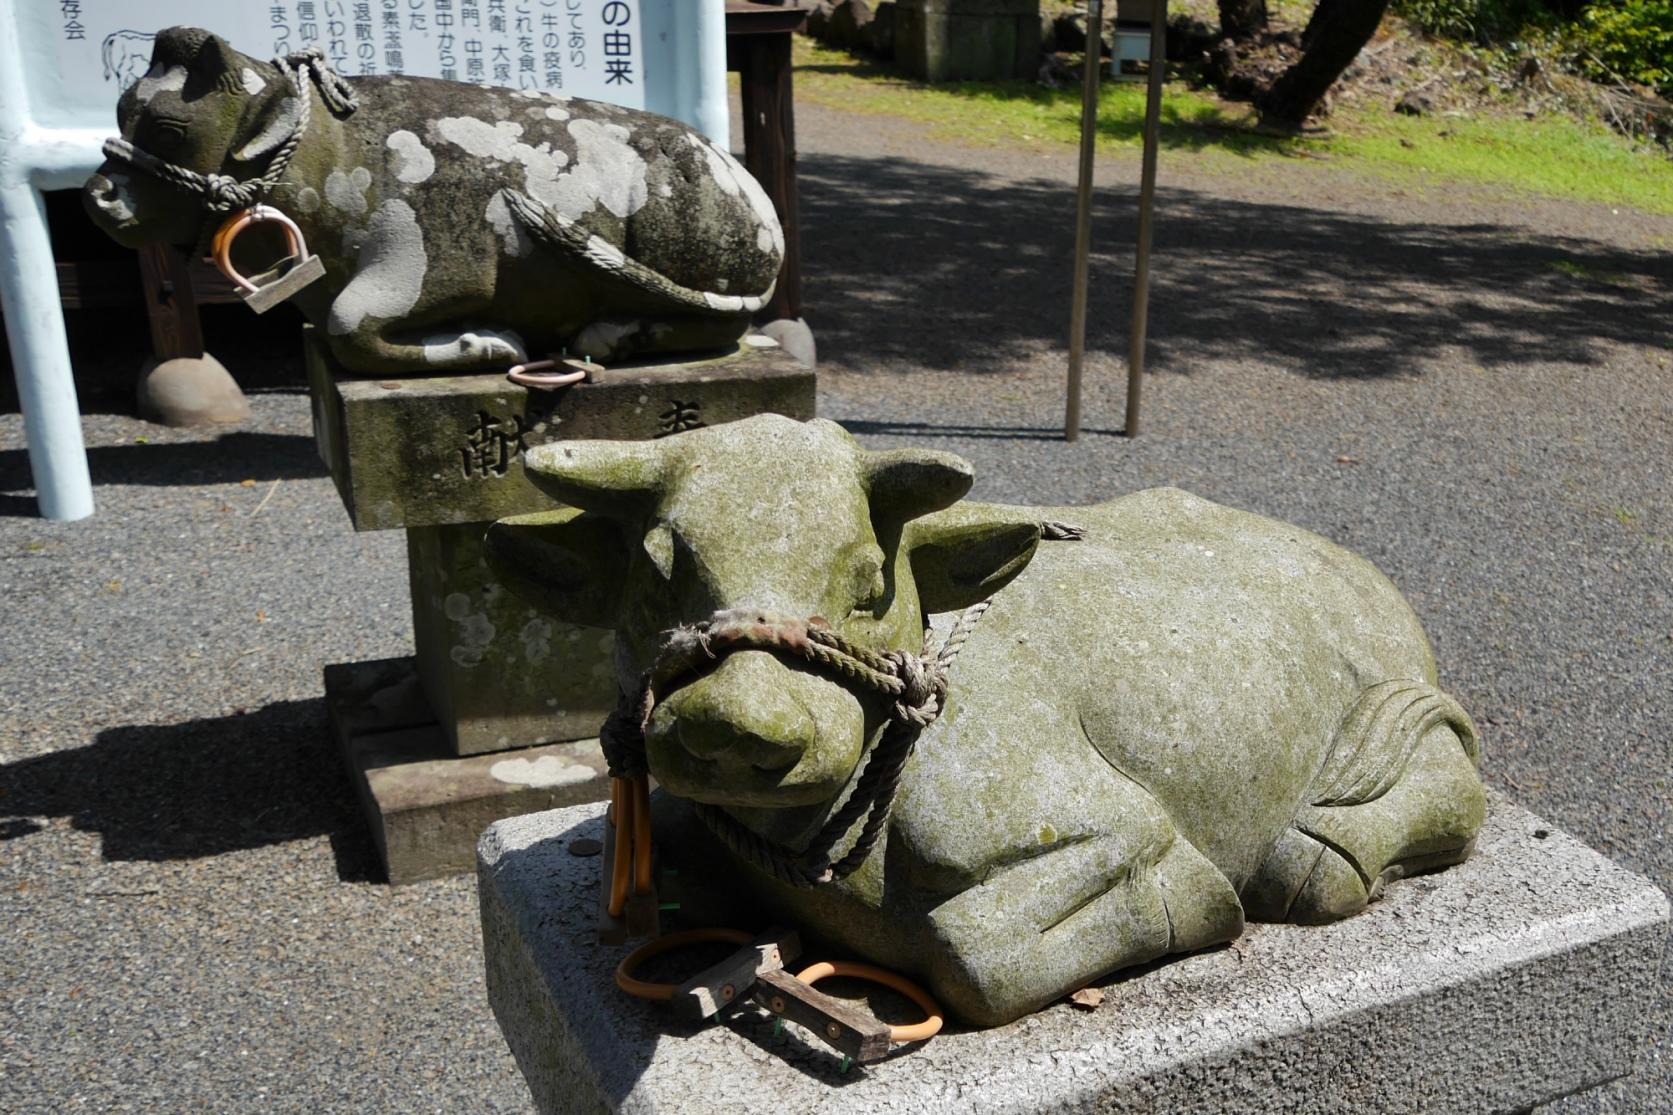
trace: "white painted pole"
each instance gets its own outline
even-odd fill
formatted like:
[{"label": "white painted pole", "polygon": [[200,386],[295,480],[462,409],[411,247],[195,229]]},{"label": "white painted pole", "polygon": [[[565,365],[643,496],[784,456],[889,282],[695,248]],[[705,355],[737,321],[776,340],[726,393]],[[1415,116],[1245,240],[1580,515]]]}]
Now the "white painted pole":
[{"label": "white painted pole", "polygon": [[704,0],[694,5],[696,48],[690,56],[697,69],[688,85],[688,94],[696,99],[696,127],[723,150],[729,149],[730,110],[727,86],[727,55],[724,0]]},{"label": "white painted pole", "polygon": [[13,367],[25,423],[30,465],[41,514],[48,519],[68,521],[91,516],[94,506],[62,314],[54,260],[42,195],[28,183],[0,182],[0,306],[4,312]]}]

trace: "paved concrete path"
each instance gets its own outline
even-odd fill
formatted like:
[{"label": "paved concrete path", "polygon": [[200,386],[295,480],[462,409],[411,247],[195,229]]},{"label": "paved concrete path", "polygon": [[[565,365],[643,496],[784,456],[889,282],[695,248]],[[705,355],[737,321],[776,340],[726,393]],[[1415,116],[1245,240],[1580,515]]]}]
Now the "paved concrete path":
[{"label": "paved concrete path", "polygon": [[[1673,740],[1673,332],[1673,222],[1632,213],[1359,180],[1328,165],[1164,158],[1144,437],[1120,438],[1133,161],[1105,160],[1095,236],[1093,331],[1083,440],[1058,440],[1072,219],[1073,152],[1010,152],[928,143],[912,124],[810,109],[801,114],[808,311],[823,355],[821,408],[875,447],[910,443],[954,450],[976,462],[980,498],[1082,502],[1162,483],[1300,523],[1371,557],[1405,590],[1433,635],[1444,682],[1482,723],[1487,781],[1667,889]],[[254,420],[234,432],[186,434],[97,413],[85,420],[100,513],[82,524],[33,520],[18,416],[0,420],[0,1110],[523,1111],[530,1102],[484,1000],[473,880],[466,878],[393,890],[369,881],[374,854],[323,728],[319,666],[411,650],[400,535],[354,535],[314,453],[304,395],[280,389],[254,397]],[[1646,1049],[1638,1077],[1562,1111],[1673,1111],[1673,1054],[1665,1042]]]}]

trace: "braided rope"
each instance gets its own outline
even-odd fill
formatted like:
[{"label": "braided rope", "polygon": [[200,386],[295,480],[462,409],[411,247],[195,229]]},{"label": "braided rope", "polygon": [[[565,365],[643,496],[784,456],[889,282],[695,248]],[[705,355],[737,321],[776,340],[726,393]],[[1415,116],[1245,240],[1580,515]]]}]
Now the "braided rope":
[{"label": "braided rope", "polygon": [[285,76],[298,96],[297,124],[276,149],[264,174],[243,181],[218,173],[204,174],[167,161],[119,137],[108,138],[103,145],[104,154],[185,190],[203,195],[205,207],[212,212],[223,212],[250,207],[276,185],[304,137],[311,119],[311,87],[317,87],[322,101],[335,115],[350,115],[359,105],[351,85],[331,68],[321,48],[313,47],[273,59],[273,65]]},{"label": "braided rope", "polygon": [[[938,650],[927,630],[922,653],[895,651],[880,654],[850,641],[817,619],[808,621],[752,610],[722,611],[704,623],[672,631],[633,699],[625,697],[601,730],[601,742],[611,777],[628,777],[647,771],[644,730],[656,702],[656,692],[697,671],[724,653],[748,649],[790,653],[833,674],[892,699],[887,724],[844,804],[830,817],[800,854],[757,835],[719,807],[696,802],[693,809],[715,836],[735,854],[788,885],[810,888],[848,876],[864,862],[882,833],[907,762],[922,730],[941,716],[950,669],[990,602],[984,601],[966,610]],[[833,864],[828,857],[832,849],[863,815],[865,821],[851,849]]]}]

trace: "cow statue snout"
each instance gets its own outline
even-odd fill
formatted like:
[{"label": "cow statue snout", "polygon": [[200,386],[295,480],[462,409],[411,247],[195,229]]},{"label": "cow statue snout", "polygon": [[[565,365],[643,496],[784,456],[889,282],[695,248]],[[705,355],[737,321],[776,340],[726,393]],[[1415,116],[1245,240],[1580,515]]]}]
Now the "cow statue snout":
[{"label": "cow statue snout", "polygon": [[717,805],[781,807],[817,803],[837,793],[855,767],[864,737],[866,717],[858,699],[833,682],[791,666],[767,651],[742,651],[727,656],[718,667],[673,692],[658,704],[647,727],[646,742],[650,765],[670,793]]}]

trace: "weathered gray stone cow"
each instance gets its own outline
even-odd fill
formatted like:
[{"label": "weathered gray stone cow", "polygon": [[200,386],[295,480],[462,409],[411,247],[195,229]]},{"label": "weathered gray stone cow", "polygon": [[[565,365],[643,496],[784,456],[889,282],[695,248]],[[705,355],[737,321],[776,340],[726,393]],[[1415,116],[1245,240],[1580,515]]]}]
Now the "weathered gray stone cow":
[{"label": "weathered gray stone cow", "polygon": [[[1416,619],[1390,582],[1365,561],[1306,531],[1169,489],[1147,490],[1091,507],[1038,509],[959,502],[972,478],[962,459],[928,451],[865,452],[835,424],[764,416],[650,443],[555,442],[530,454],[529,475],[571,509],[501,521],[489,531],[490,558],[506,583],[563,619],[616,628],[624,693],[671,644],[690,640],[716,612],[769,624],[774,616],[817,617],[852,643],[878,651],[917,651],[927,617],[994,598],[951,669],[944,713],[917,740],[882,836],[857,871],[822,886],[793,887],[743,865],[692,814],[704,802],[770,844],[800,850],[853,788],[890,705],[794,655],[753,648],[723,654],[657,698],[644,732],[650,772],[666,790],[655,807],[661,854],[680,867],[678,896],[690,913],[749,928],[749,916],[790,916],[804,932],[925,980],[953,1013],[975,1024],[1001,1024],[1115,969],[1236,938],[1246,918],[1322,923],[1358,912],[1393,878],[1462,861],[1484,817],[1476,732],[1460,706],[1437,689],[1433,656]],[[1068,519],[1085,531],[1080,541],[1041,541],[1043,522]]]},{"label": "weathered gray stone cow", "polygon": [[597,360],[723,348],[738,340],[771,291],[784,253],[783,233],[772,205],[759,186],[727,152],[677,121],[600,102],[403,76],[339,79],[314,54],[258,62],[204,30],[171,27],[157,35],[148,72],[118,102],[121,139],[107,145],[108,160],[89,180],[83,194],[93,220],[126,246],[158,241],[201,246],[227,216],[257,195],[295,221],[327,274],[293,298],[347,369],[372,374],[484,370],[563,350]]}]

